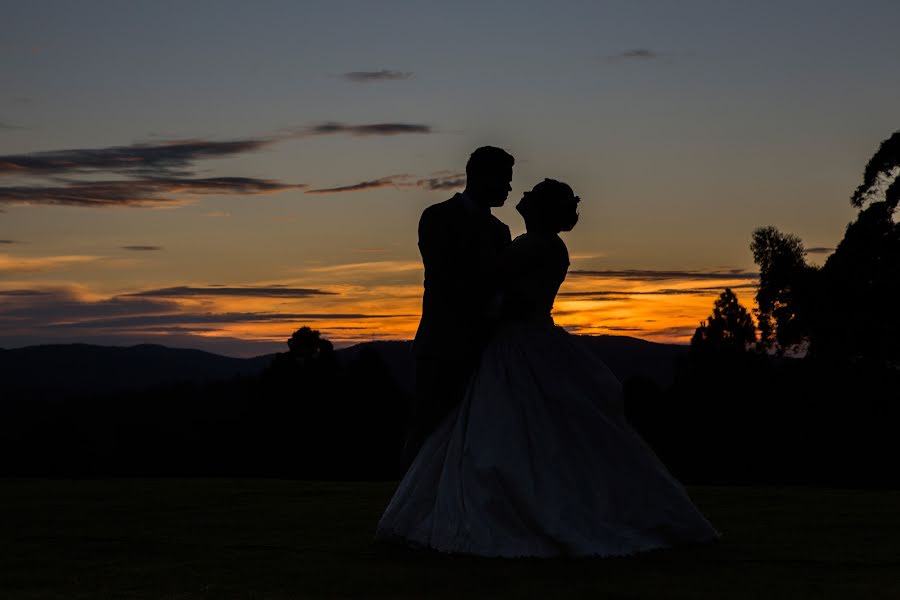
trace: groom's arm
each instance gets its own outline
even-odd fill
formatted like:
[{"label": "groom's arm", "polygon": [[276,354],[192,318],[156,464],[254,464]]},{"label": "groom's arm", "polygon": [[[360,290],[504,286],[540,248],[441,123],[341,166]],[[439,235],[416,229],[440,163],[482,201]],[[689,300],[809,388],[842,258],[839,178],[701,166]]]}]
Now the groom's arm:
[{"label": "groom's arm", "polygon": [[419,222],[418,231],[418,245],[426,271],[427,285],[431,288],[446,289],[453,286],[454,274],[460,262],[453,241],[453,228],[451,223],[432,206],[423,212]]},{"label": "groom's arm", "polygon": [[511,234],[508,227],[497,219],[494,231],[494,237],[495,251],[490,259],[484,266],[483,278],[488,285],[487,291],[489,295],[486,302],[483,317],[488,324],[496,323],[502,315],[503,303],[503,297],[502,286],[506,256],[510,252],[511,240]]}]

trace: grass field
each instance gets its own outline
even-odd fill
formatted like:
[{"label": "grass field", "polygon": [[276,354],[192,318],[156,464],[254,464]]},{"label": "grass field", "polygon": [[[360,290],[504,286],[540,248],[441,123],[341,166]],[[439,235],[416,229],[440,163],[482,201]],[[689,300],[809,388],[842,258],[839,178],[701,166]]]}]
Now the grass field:
[{"label": "grass field", "polygon": [[383,597],[408,598],[527,597],[664,598],[900,598],[900,492],[847,491],[786,488],[692,487],[691,495],[724,536],[718,544],[662,551],[621,559],[483,559],[416,552],[372,543],[374,526],[393,489],[393,484],[270,480],[184,479],[118,480],[0,480],[0,598],[232,598]]}]

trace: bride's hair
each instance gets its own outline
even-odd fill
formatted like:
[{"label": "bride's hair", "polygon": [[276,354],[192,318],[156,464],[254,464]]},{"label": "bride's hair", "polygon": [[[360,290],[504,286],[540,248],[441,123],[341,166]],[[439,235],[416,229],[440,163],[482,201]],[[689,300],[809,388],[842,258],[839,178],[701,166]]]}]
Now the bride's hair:
[{"label": "bride's hair", "polygon": [[551,231],[555,233],[562,231],[570,231],[578,221],[579,216],[577,208],[580,199],[567,184],[553,179],[544,179],[530,191],[524,193],[522,198],[516,206],[517,211],[521,214],[529,231]]}]

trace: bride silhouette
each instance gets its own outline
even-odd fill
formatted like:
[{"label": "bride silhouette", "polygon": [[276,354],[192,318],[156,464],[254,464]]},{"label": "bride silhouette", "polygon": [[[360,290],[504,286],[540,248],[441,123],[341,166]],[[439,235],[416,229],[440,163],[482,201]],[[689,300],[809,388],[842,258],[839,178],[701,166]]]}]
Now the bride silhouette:
[{"label": "bride silhouette", "polygon": [[525,220],[527,232],[512,241],[501,261],[502,319],[485,348],[463,398],[426,439],[379,522],[375,538],[447,552],[489,556],[619,556],[678,544],[711,541],[719,535],[693,504],[683,488],[624,418],[622,385],[604,363],[552,321],[552,304],[569,266],[567,247],[558,234],[575,227],[579,200],[568,185],[547,178],[525,194],[516,207]]}]

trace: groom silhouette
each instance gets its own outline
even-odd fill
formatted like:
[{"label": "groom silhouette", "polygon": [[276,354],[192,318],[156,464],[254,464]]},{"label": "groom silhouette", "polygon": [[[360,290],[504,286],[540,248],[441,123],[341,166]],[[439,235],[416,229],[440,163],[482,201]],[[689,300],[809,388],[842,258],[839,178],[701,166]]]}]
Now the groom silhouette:
[{"label": "groom silhouette", "polygon": [[491,213],[491,208],[503,205],[510,191],[514,158],[499,147],[485,146],[474,150],[466,165],[466,186],[463,192],[425,209],[419,221],[419,247],[425,270],[422,315],[413,346],[415,361],[415,396],[410,427],[403,454],[406,467],[412,462],[425,440],[452,408],[461,400],[487,337],[497,317],[496,272],[501,254],[511,241],[510,229]]}]

